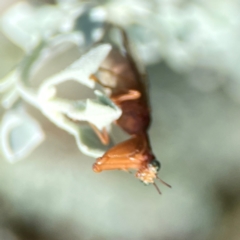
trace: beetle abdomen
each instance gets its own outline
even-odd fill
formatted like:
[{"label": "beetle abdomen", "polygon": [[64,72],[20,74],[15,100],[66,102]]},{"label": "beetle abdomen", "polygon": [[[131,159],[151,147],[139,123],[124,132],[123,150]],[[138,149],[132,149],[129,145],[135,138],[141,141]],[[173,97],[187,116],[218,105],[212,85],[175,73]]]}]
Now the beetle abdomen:
[{"label": "beetle abdomen", "polygon": [[149,109],[145,106],[147,105],[142,104],[137,101],[123,101],[120,106],[123,111],[121,116],[117,121],[118,125],[124,130],[131,135],[136,134],[147,131],[148,128],[150,124],[150,116]]}]

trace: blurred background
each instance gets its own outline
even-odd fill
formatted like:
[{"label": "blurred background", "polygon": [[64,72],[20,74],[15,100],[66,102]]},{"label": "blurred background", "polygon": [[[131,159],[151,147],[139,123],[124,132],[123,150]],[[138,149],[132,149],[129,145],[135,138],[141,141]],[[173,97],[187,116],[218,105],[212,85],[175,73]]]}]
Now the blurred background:
[{"label": "blurred background", "polygon": [[[15,164],[11,164],[1,154],[0,169],[0,240],[74,240],[87,239],[92,240],[111,239],[188,240],[236,240],[240,239],[240,71],[238,64],[240,59],[240,37],[240,1],[212,1],[202,0],[190,1],[180,0],[122,1],[93,1],[95,10],[104,12],[104,18],[125,28],[138,55],[146,67],[150,84],[150,95],[153,122],[149,133],[154,153],[163,165],[159,176],[173,186],[171,190],[158,183],[163,194],[159,196],[154,187],[143,185],[130,174],[120,171],[110,171],[97,174],[91,170],[95,159],[84,155],[80,152],[72,136],[57,127],[30,105],[26,105],[31,113],[40,123],[46,135],[45,141],[28,156]],[[2,78],[24,57],[24,51],[6,37],[3,31],[0,35],[0,73]],[[77,57],[75,51],[71,50],[46,65],[43,74],[51,74]],[[66,7],[75,6],[82,1],[40,1],[34,0],[30,2],[36,9],[46,5]],[[8,1],[0,0],[0,10],[1,16],[18,1]],[[85,94],[85,87],[77,91],[68,87],[65,92],[77,94]],[[1,108],[1,116],[5,110]]]}]

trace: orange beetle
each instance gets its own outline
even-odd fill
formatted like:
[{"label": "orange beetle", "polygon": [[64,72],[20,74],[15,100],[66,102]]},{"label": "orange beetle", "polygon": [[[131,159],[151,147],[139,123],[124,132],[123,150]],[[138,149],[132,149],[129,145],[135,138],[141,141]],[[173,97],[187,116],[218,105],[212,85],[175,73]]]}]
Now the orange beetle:
[{"label": "orange beetle", "polygon": [[[151,120],[149,103],[148,102],[148,96],[146,91],[147,87],[144,75],[140,73],[136,64],[131,55],[126,34],[122,29],[118,28],[121,34],[124,48],[122,52],[117,48],[113,48],[106,59],[102,64],[97,74],[90,77],[104,87],[109,96],[114,103],[121,108],[122,112],[121,117],[116,122],[124,131],[131,135],[131,138],[114,146],[105,153],[102,157],[98,158],[93,167],[94,172],[100,172],[104,170],[113,170],[118,169],[128,171],[130,168],[136,170],[136,177],[146,184],[153,184],[159,193],[161,193],[155,182],[156,177],[164,184],[169,187],[171,187],[157,176],[157,174],[160,169],[160,163],[156,159],[152,152],[147,132]],[[108,134],[104,131],[100,133],[93,125],[93,127],[103,144],[107,144],[109,140]]]}]

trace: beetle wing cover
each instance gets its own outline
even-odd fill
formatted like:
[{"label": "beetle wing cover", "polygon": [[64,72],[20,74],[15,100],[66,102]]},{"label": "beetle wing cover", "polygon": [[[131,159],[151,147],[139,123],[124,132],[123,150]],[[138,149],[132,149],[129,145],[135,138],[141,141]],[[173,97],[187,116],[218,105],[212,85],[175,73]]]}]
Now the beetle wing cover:
[{"label": "beetle wing cover", "polygon": [[144,147],[143,141],[139,137],[135,136],[134,137],[118,144],[113,147],[106,152],[103,157],[106,156],[110,158],[122,158],[126,157],[130,158],[132,157],[143,149]]}]

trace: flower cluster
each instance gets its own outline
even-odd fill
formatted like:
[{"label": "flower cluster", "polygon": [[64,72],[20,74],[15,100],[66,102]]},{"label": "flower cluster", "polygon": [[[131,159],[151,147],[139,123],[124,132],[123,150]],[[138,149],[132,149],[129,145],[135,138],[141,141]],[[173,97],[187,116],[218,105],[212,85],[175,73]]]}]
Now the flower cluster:
[{"label": "flower cluster", "polygon": [[[87,155],[94,157],[98,157],[104,153],[106,149],[101,143],[92,129],[89,125],[82,125],[78,123],[82,121],[90,123],[96,127],[99,131],[106,129],[110,131],[111,123],[120,117],[121,111],[104,93],[98,90],[94,90],[96,83],[89,77],[97,71],[101,63],[106,57],[111,49],[111,44],[102,44],[95,46],[95,42],[101,37],[101,33],[100,22],[93,22],[91,41],[86,41],[87,32],[81,31],[75,31],[76,18],[80,18],[89,13],[88,9],[83,5],[79,5],[79,7],[74,9],[66,9],[59,6],[44,6],[40,8],[34,8],[25,2],[21,2],[14,6],[3,16],[2,27],[3,32],[15,43],[24,50],[26,54],[21,63],[0,81],[1,104],[5,111],[1,125],[1,150],[4,155],[10,162],[14,162],[24,157],[28,154],[44,140],[44,134],[39,123],[28,113],[25,107],[25,101],[38,109],[51,121],[60,128],[73,135],[80,150]],[[80,57],[64,69],[57,73],[40,81],[42,82],[36,87],[32,80],[38,69],[49,59],[63,51],[67,44],[75,45],[79,52]],[[56,88],[60,84],[69,82],[71,80],[92,89],[96,97],[93,99],[88,98],[84,99],[72,100],[60,97]],[[53,13],[56,17],[52,17]]]},{"label": "flower cluster", "polygon": [[[72,120],[87,121],[97,126],[100,130],[104,127],[109,130],[112,122],[120,116],[121,112],[102,92],[96,92],[96,98],[74,101],[67,99],[59,99],[56,89],[56,85],[70,80],[74,80],[88,87],[93,89],[95,85],[88,77],[97,69],[110,50],[111,45],[105,45],[94,48],[95,43],[99,41],[103,35],[103,30],[106,22],[110,22],[125,29],[136,51],[145,64],[155,63],[162,59],[176,71],[193,71],[196,75],[196,70],[209,69],[218,74],[215,80],[208,81],[208,77],[204,75],[202,81],[194,82],[194,86],[204,89],[214,89],[225,81],[226,76],[235,81],[227,81],[226,88],[235,99],[239,100],[239,81],[240,72],[237,65],[240,54],[238,47],[239,40],[237,35],[239,24],[238,9],[239,7],[237,1],[225,2],[170,0],[150,0],[94,1],[90,3],[78,0],[56,0],[54,5],[44,4],[36,6],[24,1],[15,4],[1,17],[1,32],[25,52],[25,57],[12,72],[2,79],[0,83],[1,103],[6,112],[1,123],[2,151],[7,158],[16,159],[21,158],[27,154],[28,149],[32,149],[42,141],[44,135],[39,125],[26,111],[20,99],[26,101],[41,110],[43,114],[58,126],[74,135],[82,152],[95,157],[104,152],[103,147],[94,140],[85,142],[85,131],[91,135],[85,128],[81,127]],[[80,58],[57,74],[46,79],[42,79],[42,83],[37,88],[33,88],[32,79],[37,69],[53,56],[62,51],[67,43],[77,46],[80,54]],[[21,144],[15,144],[15,140],[10,138],[18,134],[12,134],[15,128],[17,132],[19,128],[29,131],[26,136],[22,133]],[[26,120],[11,124],[12,115],[19,119],[27,119],[29,128],[25,127]],[[97,124],[93,112],[106,118],[98,118]],[[18,147],[13,150],[13,145]]]}]

